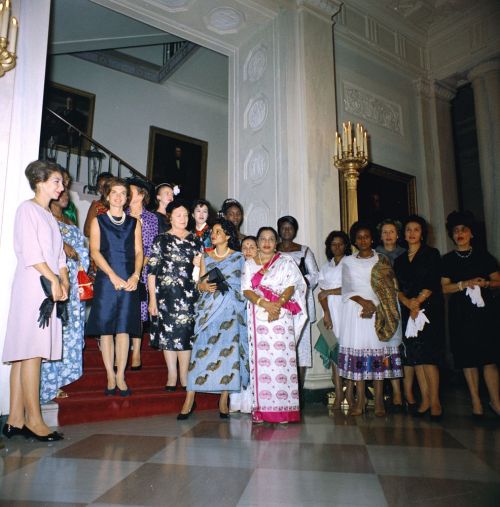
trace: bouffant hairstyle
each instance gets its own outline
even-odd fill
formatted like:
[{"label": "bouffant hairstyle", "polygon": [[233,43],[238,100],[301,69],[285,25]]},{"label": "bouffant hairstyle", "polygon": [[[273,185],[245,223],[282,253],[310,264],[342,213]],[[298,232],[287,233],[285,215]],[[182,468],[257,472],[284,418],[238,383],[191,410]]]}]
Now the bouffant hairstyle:
[{"label": "bouffant hairstyle", "polygon": [[344,250],[344,254],[347,256],[352,254],[352,250],[351,243],[348,236],[345,232],[337,230],[333,230],[335,231],[330,232],[325,241],[325,254],[329,262],[333,258],[333,254],[331,250],[331,244],[334,239],[338,238],[342,239],[345,247]]},{"label": "bouffant hairstyle", "polygon": [[279,218],[277,222],[277,228],[278,232],[280,231],[281,227],[284,223],[288,223],[289,224],[294,228],[295,232],[295,234],[297,234],[299,227],[298,221],[292,216],[284,216],[280,218]]},{"label": "bouffant hairstyle", "polygon": [[378,240],[381,245],[382,243],[382,238],[381,240],[382,230],[385,225],[391,225],[395,227],[398,237],[401,236],[402,226],[401,222],[398,220],[390,218],[386,218],[377,225],[376,228],[378,235]]},{"label": "bouffant hairstyle", "polygon": [[275,238],[277,244],[279,240],[279,236],[277,232],[273,227],[269,226],[264,226],[259,229],[256,237],[258,242],[262,233],[266,231],[271,231]]},{"label": "bouffant hairstyle", "polygon": [[353,223],[350,229],[349,234],[349,238],[352,245],[356,245],[356,237],[357,233],[361,230],[367,230],[371,233],[372,240],[375,240],[376,235],[373,227],[370,223],[362,221],[358,221]]},{"label": "bouffant hairstyle", "polygon": [[63,176],[61,168],[59,165],[53,162],[44,160],[39,160],[31,162],[26,168],[25,171],[25,175],[28,180],[31,189],[34,191],[36,190],[36,184],[46,182],[53,173],[57,172]]},{"label": "bouffant hairstyle", "polygon": [[474,234],[476,225],[474,215],[469,211],[454,211],[449,214],[447,218],[446,225],[447,232],[449,237],[453,240],[453,231],[455,227],[460,225],[465,226],[471,230]]},{"label": "bouffant hairstyle", "polygon": [[176,199],[168,204],[166,208],[166,213],[171,214],[176,208],[184,207],[187,211],[189,215],[190,210],[190,206],[188,202],[182,199]]},{"label": "bouffant hairstyle", "polygon": [[426,220],[422,217],[418,215],[414,214],[407,217],[403,222],[403,231],[405,231],[406,227],[409,223],[416,223],[420,225],[422,233],[422,244],[426,244],[428,235],[428,226]]},{"label": "bouffant hairstyle", "polygon": [[131,197],[130,188],[126,180],[122,178],[115,177],[113,176],[107,180],[104,190],[103,196],[105,200],[107,206],[109,207],[109,196],[113,188],[118,186],[122,186],[126,188],[127,194],[127,199],[124,208],[128,207]]},{"label": "bouffant hairstyle", "polygon": [[224,218],[219,218],[214,221],[212,228],[216,225],[219,224],[226,235],[229,237],[228,242],[228,247],[234,250],[240,250],[238,235],[235,227],[233,223],[228,220]]}]

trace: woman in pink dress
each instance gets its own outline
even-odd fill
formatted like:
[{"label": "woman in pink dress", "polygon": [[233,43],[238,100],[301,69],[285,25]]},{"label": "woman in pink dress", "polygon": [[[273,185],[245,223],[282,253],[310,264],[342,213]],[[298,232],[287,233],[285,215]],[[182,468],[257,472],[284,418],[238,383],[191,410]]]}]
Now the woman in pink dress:
[{"label": "woman in pink dress", "polygon": [[249,346],[250,374],[253,394],[252,407],[252,421],[256,423],[264,422],[277,423],[300,422],[299,393],[296,346],[307,319],[306,300],[306,283],[296,263],[289,255],[276,252],[278,233],[272,227],[262,227],[257,234],[258,253],[256,257],[246,261],[242,280],[242,290],[248,301],[248,318],[247,322]]},{"label": "woman in pink dress", "polygon": [[12,286],[11,303],[8,319],[2,361],[11,363],[10,384],[10,408],[7,423],[1,432],[8,438],[20,435],[42,441],[55,441],[64,438],[57,432],[52,432],[42,419],[39,398],[40,368],[42,360],[60,360],[62,352],[62,322],[56,315],[55,304],[47,327],[42,328],[38,326],[39,308],[45,297],[40,281],[41,274],[50,281],[54,301],[66,301],[69,284],[62,239],[57,222],[50,211],[49,204],[52,199],[57,199],[64,190],[63,177],[58,165],[50,162],[36,161],[29,164],[25,172],[31,188],[35,193],[34,198],[22,203],[17,210],[15,221],[14,249],[17,257],[17,265]]}]

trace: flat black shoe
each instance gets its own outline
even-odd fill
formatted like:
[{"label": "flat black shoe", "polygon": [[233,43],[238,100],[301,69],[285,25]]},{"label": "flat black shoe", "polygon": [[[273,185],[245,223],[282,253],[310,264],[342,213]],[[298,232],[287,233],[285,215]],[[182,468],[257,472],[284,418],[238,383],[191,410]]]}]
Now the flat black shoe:
[{"label": "flat black shoe", "polygon": [[229,413],[227,413],[219,412],[220,419],[229,419],[230,416]]},{"label": "flat black shoe", "polygon": [[131,395],[132,393],[131,389],[129,388],[122,390],[117,388],[117,390],[120,396],[123,397],[127,397]]},{"label": "flat black shoe", "polygon": [[65,439],[64,438],[63,434],[59,433],[60,432],[55,431],[47,435],[39,435],[35,433],[26,426],[23,426],[23,435],[28,439],[34,439],[41,442],[50,442],[57,441]]},{"label": "flat black shoe", "polygon": [[177,420],[187,420],[196,408],[196,402],[193,402],[193,404],[189,412],[187,413],[182,413],[182,412],[177,415]]},{"label": "flat black shoe", "polygon": [[114,396],[116,393],[117,388],[116,387],[111,389],[105,388],[104,390],[104,394],[107,396]]},{"label": "flat black shoe", "polygon": [[132,371],[140,371],[142,368],[142,363],[137,366],[131,366],[130,369]]},{"label": "flat black shoe", "polygon": [[166,385],[164,388],[165,391],[170,392],[175,392],[176,390],[176,386],[170,386]]},{"label": "flat black shoe", "polygon": [[19,428],[6,423],[3,427],[2,429],[2,433],[5,437],[9,439],[16,436],[23,436],[24,434],[23,429],[25,428]]},{"label": "flat black shoe", "polygon": [[443,418],[443,414],[435,415],[430,414],[430,421],[433,422],[441,422]]}]

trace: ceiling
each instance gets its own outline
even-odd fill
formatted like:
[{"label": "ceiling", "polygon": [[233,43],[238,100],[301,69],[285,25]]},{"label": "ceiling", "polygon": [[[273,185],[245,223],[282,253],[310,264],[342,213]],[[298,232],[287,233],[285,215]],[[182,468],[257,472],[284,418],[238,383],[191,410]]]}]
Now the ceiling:
[{"label": "ceiling", "polygon": [[[48,51],[49,55],[71,54],[75,56],[93,53],[106,54],[106,52],[123,55],[124,60],[148,67],[161,67],[165,44],[183,41],[178,37],[113,11],[87,0],[52,0],[49,45]],[[197,83],[203,86],[200,91],[222,98],[227,98],[228,80],[228,57],[198,45],[197,50],[184,59],[168,79],[172,82],[185,86],[197,87]]]}]

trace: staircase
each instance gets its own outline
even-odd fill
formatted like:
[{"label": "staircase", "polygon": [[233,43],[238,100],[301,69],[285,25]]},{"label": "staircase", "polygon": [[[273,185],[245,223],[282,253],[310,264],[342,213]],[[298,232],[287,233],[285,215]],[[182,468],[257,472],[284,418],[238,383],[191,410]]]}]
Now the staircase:
[{"label": "staircase", "polygon": [[[126,380],[129,387],[132,391],[132,395],[128,397],[112,396],[104,396],[104,389],[107,383],[106,375],[96,338],[85,338],[85,347],[83,357],[84,372],[82,377],[71,385],[64,387],[64,391],[70,396],[66,398],[60,398],[56,400],[59,406],[58,415],[58,425],[65,425],[108,420],[178,413],[181,409],[186,393],[178,387],[176,392],[172,393],[164,391],[167,375],[167,370],[162,352],[149,347],[149,335],[145,334],[142,343],[141,355],[143,368],[139,371],[126,370]],[[218,405],[218,395],[200,393],[196,395],[197,410],[217,409]]]}]

